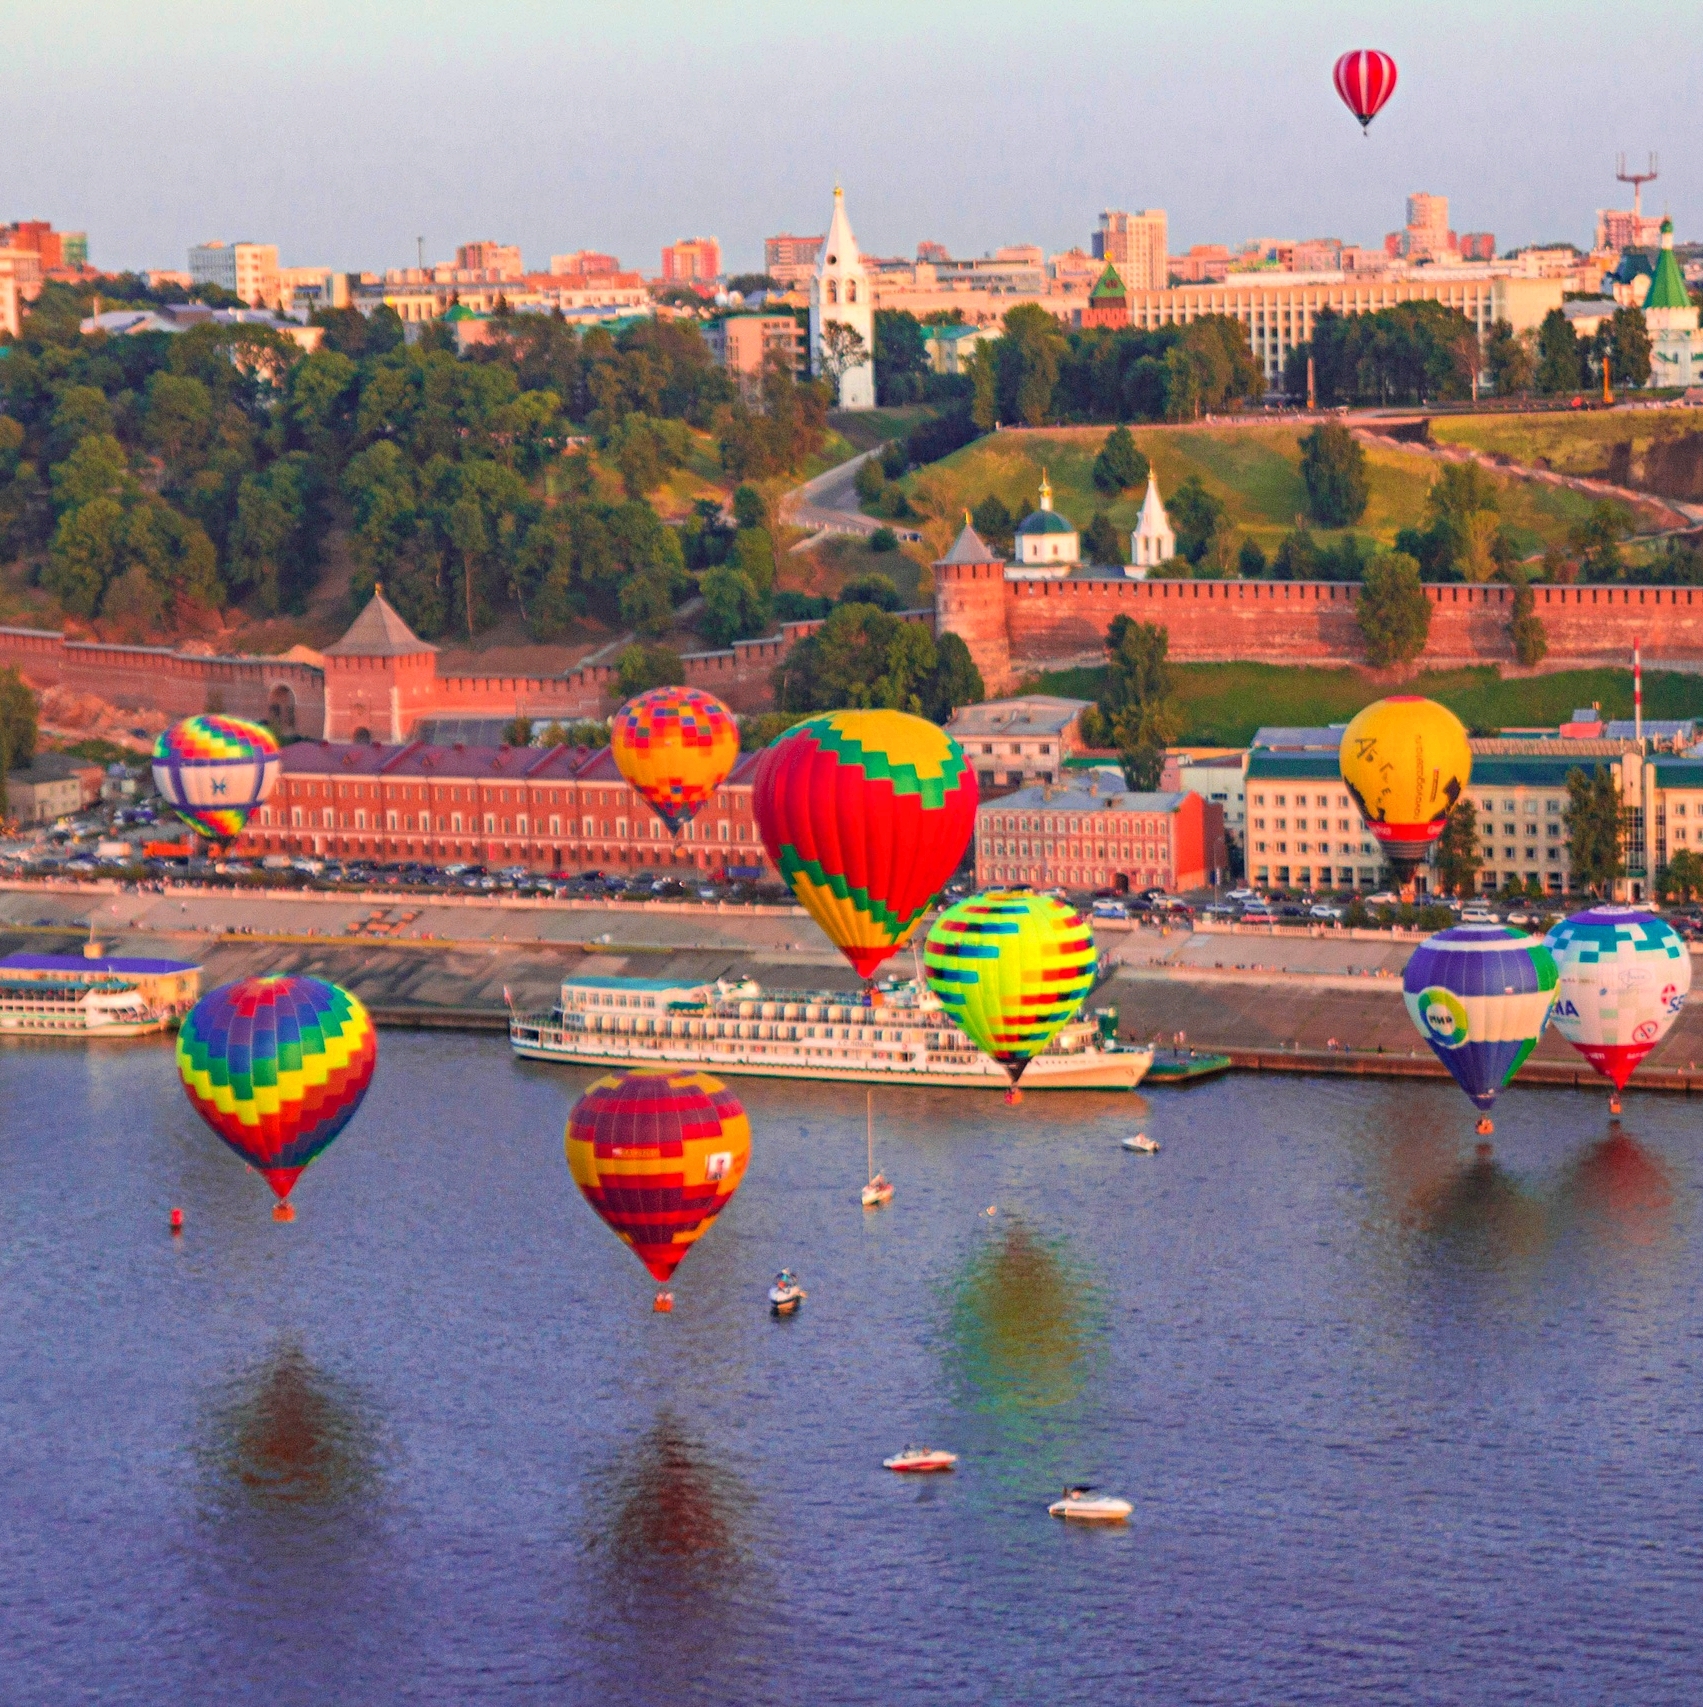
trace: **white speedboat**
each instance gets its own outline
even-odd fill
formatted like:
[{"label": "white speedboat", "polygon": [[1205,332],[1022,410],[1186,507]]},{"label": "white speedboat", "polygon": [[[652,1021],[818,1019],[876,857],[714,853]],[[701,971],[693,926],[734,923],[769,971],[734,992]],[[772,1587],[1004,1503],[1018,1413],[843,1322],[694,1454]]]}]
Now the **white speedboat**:
[{"label": "white speedboat", "polygon": [[907,1446],[899,1453],[882,1461],[884,1467],[897,1473],[934,1473],[951,1471],[959,1459],[955,1453],[925,1447]]},{"label": "white speedboat", "polygon": [[808,1295],[790,1271],[783,1269],[776,1277],[768,1295],[773,1312],[777,1315],[793,1314]]},{"label": "white speedboat", "polygon": [[1077,1486],[1066,1489],[1062,1497],[1048,1506],[1049,1515],[1070,1521],[1104,1523],[1119,1523],[1127,1521],[1133,1510],[1131,1502],[1120,1498],[1098,1495],[1091,1486]]},{"label": "white speedboat", "polygon": [[1144,1133],[1138,1133],[1123,1138],[1122,1146],[1125,1150],[1145,1154],[1159,1154],[1161,1145]]}]

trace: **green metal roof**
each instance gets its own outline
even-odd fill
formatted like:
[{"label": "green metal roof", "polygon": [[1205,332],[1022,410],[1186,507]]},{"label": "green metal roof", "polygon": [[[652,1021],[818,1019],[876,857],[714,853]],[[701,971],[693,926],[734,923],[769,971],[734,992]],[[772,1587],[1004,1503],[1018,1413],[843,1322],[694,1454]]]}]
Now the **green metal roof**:
[{"label": "green metal roof", "polygon": [[1665,788],[1694,788],[1703,789],[1703,760],[1686,759],[1675,757],[1657,757],[1653,762],[1657,786]]},{"label": "green metal roof", "polygon": [[1091,301],[1113,300],[1122,301],[1126,299],[1126,289],[1114,265],[1108,262],[1091,294]]},{"label": "green metal roof", "polygon": [[1055,511],[1047,510],[1037,510],[1024,519],[1017,529],[1017,533],[1029,535],[1045,533],[1065,534],[1075,531],[1064,517]]},{"label": "green metal roof", "polygon": [[1618,761],[1612,756],[1581,754],[1553,758],[1530,755],[1474,755],[1469,786],[1523,786],[1564,788],[1568,773],[1578,769],[1588,775],[1599,766],[1613,771]]},{"label": "green metal roof", "polygon": [[1682,272],[1672,247],[1672,219],[1664,219],[1662,227],[1662,245],[1654,273],[1652,284],[1643,304],[1644,308],[1688,308],[1692,306]]},{"label": "green metal roof", "polygon": [[1339,758],[1337,753],[1281,753],[1255,749],[1250,754],[1247,775],[1248,781],[1340,780]]}]

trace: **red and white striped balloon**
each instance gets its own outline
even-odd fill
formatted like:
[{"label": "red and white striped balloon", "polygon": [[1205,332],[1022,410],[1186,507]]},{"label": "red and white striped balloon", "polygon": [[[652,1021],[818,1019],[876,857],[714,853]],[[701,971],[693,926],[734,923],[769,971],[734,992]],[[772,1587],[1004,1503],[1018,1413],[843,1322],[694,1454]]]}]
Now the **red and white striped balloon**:
[{"label": "red and white striped balloon", "polygon": [[1397,69],[1393,59],[1382,51],[1361,49],[1343,54],[1336,62],[1333,75],[1336,89],[1341,99],[1362,125],[1363,132],[1393,93],[1397,80]]}]

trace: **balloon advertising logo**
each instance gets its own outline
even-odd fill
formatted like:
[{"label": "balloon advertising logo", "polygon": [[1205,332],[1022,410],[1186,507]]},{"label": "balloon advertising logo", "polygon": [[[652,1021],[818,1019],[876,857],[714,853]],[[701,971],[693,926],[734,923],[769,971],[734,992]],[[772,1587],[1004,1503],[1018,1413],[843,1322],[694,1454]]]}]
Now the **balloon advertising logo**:
[{"label": "balloon advertising logo", "polygon": [[1458,1048],[1469,1040],[1469,1023],[1464,1005],[1450,992],[1437,986],[1425,990],[1419,998],[1421,1018],[1429,1040],[1439,1047]]}]

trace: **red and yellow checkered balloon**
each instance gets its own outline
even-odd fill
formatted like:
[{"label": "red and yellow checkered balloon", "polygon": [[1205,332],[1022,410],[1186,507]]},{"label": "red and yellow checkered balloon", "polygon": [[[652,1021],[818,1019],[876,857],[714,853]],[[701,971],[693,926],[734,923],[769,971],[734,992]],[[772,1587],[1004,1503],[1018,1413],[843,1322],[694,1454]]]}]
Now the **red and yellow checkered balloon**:
[{"label": "red and yellow checkered balloon", "polygon": [[641,694],[620,707],[611,725],[611,749],[621,775],[642,795],[675,834],[692,818],[728,776],[739,756],[739,732],[730,710],[714,696],[683,686],[663,686]]},{"label": "red and yellow checkered balloon", "polygon": [[720,1082],[706,1073],[654,1071],[607,1075],[590,1086],[571,1110],[564,1140],[569,1170],[584,1196],[608,1226],[632,1248],[658,1283],[667,1283],[685,1254],[737,1192],[750,1156],[750,1123],[740,1103]]}]

